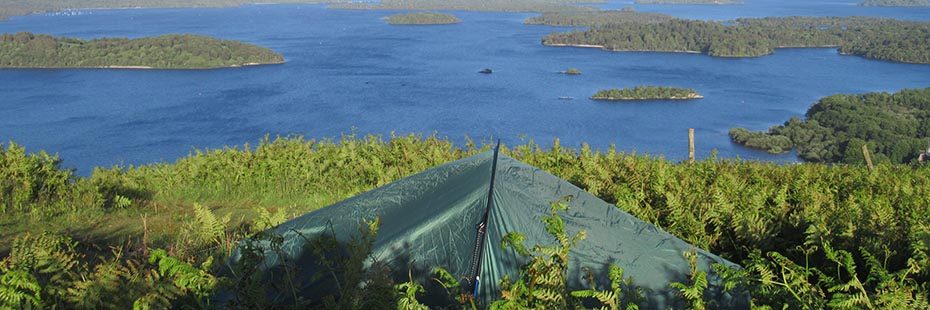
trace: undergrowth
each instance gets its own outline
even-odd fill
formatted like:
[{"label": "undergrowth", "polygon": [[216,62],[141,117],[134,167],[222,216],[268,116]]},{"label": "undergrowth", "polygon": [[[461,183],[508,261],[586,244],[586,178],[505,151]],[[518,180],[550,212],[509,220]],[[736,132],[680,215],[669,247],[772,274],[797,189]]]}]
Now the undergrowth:
[{"label": "undergrowth", "polygon": [[[5,308],[158,308],[162,306],[201,308],[219,307],[206,298],[220,288],[236,291],[241,307],[269,305],[286,299],[292,307],[325,303],[294,298],[270,299],[254,270],[243,265],[234,276],[217,274],[217,261],[226,259],[241,240],[291,218],[437,165],[488,150],[489,146],[470,143],[460,148],[438,137],[400,136],[388,138],[348,136],[340,140],[266,139],[257,145],[196,152],[175,162],[134,167],[98,168],[87,178],[61,167],[61,159],[41,152],[31,154],[12,142],[0,151],[0,302]],[[929,308],[930,288],[930,167],[880,164],[872,170],[862,166],[808,164],[786,165],[711,158],[689,164],[621,153],[614,150],[596,151],[584,145],[578,149],[565,148],[556,141],[550,149],[531,143],[502,149],[503,153],[547,171],[692,244],[745,267],[737,270],[715,266],[728,288],[747,287],[755,308],[824,309]],[[372,283],[373,296],[344,286],[344,296],[327,301],[334,307],[357,308],[368,302],[416,308],[426,283],[402,285],[386,280],[377,269],[360,271],[344,258],[330,268],[341,283]],[[531,302],[570,307],[580,298],[595,299],[608,309],[636,308],[636,289],[623,284],[623,270],[611,267],[609,276],[616,286],[573,292],[561,290],[559,277],[544,278],[551,292]],[[675,288],[692,308],[713,307],[703,296],[701,272],[692,272],[688,280]],[[574,242],[524,249],[529,255],[558,254]],[[470,307],[474,302],[450,284],[447,288],[450,303]],[[536,280],[512,279],[506,293],[525,296],[519,289]],[[536,261],[539,268],[563,265],[559,254]],[[364,253],[364,239],[359,239],[359,253]],[[346,269],[359,274],[347,279]],[[440,272],[435,281],[447,283]]]}]

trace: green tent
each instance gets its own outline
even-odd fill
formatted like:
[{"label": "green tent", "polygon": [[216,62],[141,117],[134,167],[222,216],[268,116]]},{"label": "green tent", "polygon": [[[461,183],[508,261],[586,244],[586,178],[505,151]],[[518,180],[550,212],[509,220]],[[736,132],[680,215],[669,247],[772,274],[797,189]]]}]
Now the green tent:
[{"label": "green tent", "polygon": [[[465,279],[472,279],[477,265],[479,280],[475,298],[486,305],[500,295],[499,280],[506,275],[516,279],[527,258],[501,246],[501,238],[510,231],[525,234],[527,248],[537,244],[552,244],[556,242],[546,231],[540,219],[548,214],[552,202],[571,195],[568,211],[561,214],[569,235],[584,229],[588,236],[571,251],[567,278],[569,289],[590,289],[586,276],[592,271],[600,288],[609,287],[606,270],[612,263],[625,269],[625,277],[632,277],[634,285],[644,289],[644,308],[679,308],[684,305],[677,292],[668,285],[673,282],[688,282],[689,264],[682,254],[696,247],[601,200],[566,181],[509,157],[489,152],[438,166],[281,224],[270,232],[283,237],[280,253],[300,267],[303,295],[314,300],[334,293],[330,277],[313,277],[320,267],[311,253],[305,253],[304,242],[315,235],[330,234],[342,243],[359,234],[358,227],[368,220],[380,217],[381,225],[375,240],[372,255],[379,263],[388,265],[396,280],[407,281],[409,272],[421,283],[428,283],[432,267],[442,267]],[[705,293],[720,308],[748,308],[749,294],[723,292],[719,279],[710,272],[713,262],[739,267],[710,253],[697,249],[699,268],[710,273],[710,286]],[[265,268],[271,269],[280,264],[281,257],[269,252],[264,259]],[[483,238],[479,238],[477,227],[486,218],[487,231]],[[238,250],[228,263],[234,264],[240,259]]]}]

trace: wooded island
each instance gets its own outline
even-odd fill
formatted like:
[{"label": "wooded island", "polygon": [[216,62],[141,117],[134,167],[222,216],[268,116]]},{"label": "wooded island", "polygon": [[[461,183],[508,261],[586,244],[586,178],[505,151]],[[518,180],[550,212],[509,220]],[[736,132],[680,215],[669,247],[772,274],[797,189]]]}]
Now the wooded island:
[{"label": "wooded island", "polygon": [[[542,39],[543,44],[554,46],[569,46],[594,47],[614,51],[648,51],[701,53],[719,57],[757,57],[773,53],[775,48],[798,47],[838,47],[841,54],[861,56],[867,58],[908,63],[930,64],[930,23],[866,17],[779,17],[738,19],[728,23],[712,21],[673,19],[658,22],[656,18],[629,18],[603,22],[592,16],[592,28],[582,31],[549,34]],[[577,14],[548,14],[537,20],[549,25],[558,25],[566,23],[580,24]],[[600,13],[589,13],[596,17]]]},{"label": "wooded island", "polygon": [[704,98],[692,89],[669,87],[655,86],[639,86],[631,88],[600,90],[590,98],[596,100],[611,100],[622,101],[645,100],[686,100],[699,99]]},{"label": "wooded island", "polygon": [[0,67],[7,68],[101,68],[156,69],[200,69],[284,63],[283,56],[269,49],[241,42],[194,35],[167,35],[138,39],[110,38],[87,40],[40,35],[24,32],[22,33],[0,35]]},{"label": "wooded island", "polygon": [[415,12],[413,13],[400,14],[389,16],[387,20],[389,24],[396,25],[430,25],[453,24],[462,22],[456,16],[449,14],[429,12]]},{"label": "wooded island", "polygon": [[742,128],[734,128],[730,130],[730,137],[735,143],[776,153],[786,152],[792,149],[796,149],[800,157],[808,161],[817,162],[826,162],[863,163],[862,146],[866,144],[876,162],[907,163],[915,159],[921,150],[926,150],[930,137],[930,88],[923,89],[906,89],[894,94],[884,93],[869,93],[861,95],[834,95],[823,98],[808,110],[805,119],[792,118],[782,125],[775,126],[764,132],[755,132]]}]

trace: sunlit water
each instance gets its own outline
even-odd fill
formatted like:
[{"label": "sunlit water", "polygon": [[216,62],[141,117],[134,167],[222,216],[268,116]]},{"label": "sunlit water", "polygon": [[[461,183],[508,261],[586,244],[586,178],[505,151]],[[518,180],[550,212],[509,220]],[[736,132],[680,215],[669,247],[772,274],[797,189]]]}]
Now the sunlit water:
[{"label": "sunlit water", "polygon": [[[546,146],[558,137],[564,145],[577,146],[584,141],[601,150],[615,144],[619,150],[680,160],[687,156],[687,128],[696,128],[698,157],[707,157],[715,148],[720,156],[789,162],[798,160],[793,154],[772,155],[731,144],[726,131],[735,126],[763,129],[804,113],[818,98],[835,93],[855,93],[930,86],[930,65],[909,65],[838,55],[835,49],[783,49],[761,58],[727,59],[676,53],[613,53],[594,49],[545,47],[539,43],[543,35],[566,28],[521,25],[530,14],[454,12],[463,20],[462,24],[435,26],[389,26],[381,19],[394,12],[331,10],[319,5],[261,5],[236,8],[208,9],[96,10],[70,16],[33,15],[0,22],[0,32],[27,31],[77,37],[138,37],[172,33],[197,33],[264,45],[286,55],[286,65],[198,71],[142,70],[0,70],[0,140],[12,140],[31,149],[59,153],[67,165],[86,175],[92,167],[172,161],[196,148],[217,148],[257,141],[266,134],[328,138],[347,134],[434,133],[461,143],[466,135],[480,141],[498,137],[511,144],[533,139]],[[726,19],[740,16],[836,14],[898,16],[910,19],[930,20],[930,10],[862,8],[845,3],[817,4],[765,0],[764,5],[726,6],[637,6],[638,10],[667,12],[689,18]],[[599,89],[647,84],[691,87],[707,98],[686,102],[606,103],[585,99]],[[581,70],[582,76],[569,76],[556,73],[572,66]],[[477,73],[485,67],[495,70],[491,75]],[[607,6],[620,7],[628,5],[618,1]]]}]

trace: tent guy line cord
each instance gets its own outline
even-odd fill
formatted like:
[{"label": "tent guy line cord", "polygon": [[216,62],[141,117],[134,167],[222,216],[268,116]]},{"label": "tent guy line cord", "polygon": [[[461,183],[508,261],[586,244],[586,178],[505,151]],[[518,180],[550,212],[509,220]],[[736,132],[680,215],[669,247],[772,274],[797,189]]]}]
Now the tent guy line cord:
[{"label": "tent guy line cord", "polygon": [[476,242],[476,246],[472,258],[472,262],[471,277],[466,280],[473,280],[473,296],[477,296],[480,283],[480,273],[485,242],[487,237],[487,224],[492,203],[493,203],[493,194],[496,175],[498,157],[500,148],[500,140],[498,139],[494,150],[492,163],[491,176],[486,207],[481,222],[477,223]]}]

